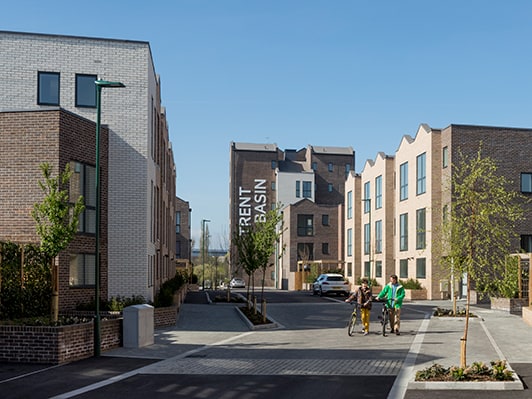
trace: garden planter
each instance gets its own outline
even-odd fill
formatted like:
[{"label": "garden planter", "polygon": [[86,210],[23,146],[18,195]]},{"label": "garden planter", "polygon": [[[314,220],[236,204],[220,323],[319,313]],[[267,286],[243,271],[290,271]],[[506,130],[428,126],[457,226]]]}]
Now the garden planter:
[{"label": "garden planter", "polygon": [[491,309],[502,310],[508,312],[512,314],[516,314],[521,315],[522,313],[522,308],[527,306],[529,302],[525,299],[515,298],[510,298],[490,297],[491,305]]},{"label": "garden planter", "polygon": [[426,300],[427,298],[427,290],[423,288],[424,289],[405,289],[405,296],[404,301],[406,302],[418,300]]}]

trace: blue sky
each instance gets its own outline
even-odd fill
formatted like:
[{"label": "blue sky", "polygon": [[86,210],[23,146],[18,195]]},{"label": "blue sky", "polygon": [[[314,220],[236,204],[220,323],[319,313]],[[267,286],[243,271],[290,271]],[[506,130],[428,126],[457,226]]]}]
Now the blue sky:
[{"label": "blue sky", "polygon": [[404,134],[414,135],[421,122],[440,129],[454,123],[532,128],[532,1],[449,0],[443,1],[411,0],[171,0],[154,2],[139,0],[74,2],[63,0],[19,0],[3,3],[0,15],[0,30],[32,32],[149,41],[157,73],[161,75],[163,104],[166,108],[178,174],[177,195],[191,203],[193,235],[198,246],[201,219],[208,219],[212,246],[218,247],[228,233],[228,206],[229,151],[231,142],[276,143],[281,149],[300,149],[307,145],[352,146],[356,154],[356,171],[361,172],[366,159],[374,159],[379,150],[393,156]]}]

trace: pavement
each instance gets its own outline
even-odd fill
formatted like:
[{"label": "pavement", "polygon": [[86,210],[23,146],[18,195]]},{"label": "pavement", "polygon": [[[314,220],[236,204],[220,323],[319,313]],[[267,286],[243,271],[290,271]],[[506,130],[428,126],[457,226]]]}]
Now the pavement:
[{"label": "pavement", "polygon": [[[520,316],[482,306],[471,306],[471,312],[478,317],[470,317],[467,344],[467,363],[481,361],[487,363],[493,360],[506,360],[519,377],[515,386],[498,386],[492,391],[488,385],[497,383],[478,383],[475,389],[468,389],[448,383],[413,384],[415,372],[436,363],[447,367],[460,364],[460,341],[464,331],[464,318],[431,317],[435,307],[452,308],[451,301],[418,301],[406,303],[403,308],[401,336],[382,337],[374,330],[368,337],[348,337],[346,333],[338,334],[338,322],[327,303],[322,302],[323,312],[304,315],[305,324],[296,330],[283,327],[296,315],[300,316],[308,307],[298,303],[268,304],[269,314],[274,319],[276,328],[272,330],[254,330],[240,317],[233,304],[216,303],[208,305],[208,295],[203,292],[189,292],[179,314],[177,326],[155,330],[155,344],[140,348],[119,348],[104,352],[101,357],[62,366],[63,380],[68,374],[70,392],[54,387],[44,396],[53,398],[91,397],[91,390],[113,384],[140,374],[162,375],[175,374],[223,376],[231,375],[284,376],[348,376],[389,377],[393,384],[388,395],[389,399],[419,399],[436,394],[440,399],[478,398],[489,399],[510,396],[517,399],[532,397],[532,327],[523,322]],[[14,374],[11,381],[8,369],[0,369],[0,392],[6,393],[19,377]],[[320,347],[334,349],[321,352],[317,360],[315,339],[316,329],[320,329]],[[105,374],[94,376],[90,374],[96,369]],[[205,359],[207,351],[216,354]],[[341,316],[345,317],[345,309],[341,307]],[[374,310],[371,316],[376,318],[378,312]],[[20,396],[24,393],[18,385]],[[31,387],[31,378],[26,385]]]}]

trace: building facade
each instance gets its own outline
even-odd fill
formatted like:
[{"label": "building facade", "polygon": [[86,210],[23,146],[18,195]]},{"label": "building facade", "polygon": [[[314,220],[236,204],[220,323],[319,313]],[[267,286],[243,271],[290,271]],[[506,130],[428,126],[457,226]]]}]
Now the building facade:
[{"label": "building facade", "polygon": [[[532,129],[461,125],[451,125],[443,129],[435,129],[422,123],[418,129],[414,138],[408,135],[403,137],[393,158],[380,153],[374,162],[367,162],[360,177],[354,173],[347,180],[345,225],[347,254],[354,254],[345,258],[346,265],[354,264],[353,283],[363,276],[375,278],[379,284],[385,284],[390,273],[397,274],[401,280],[417,279],[427,291],[427,299],[448,298],[451,294],[448,290],[448,273],[440,266],[441,248],[438,238],[445,207],[451,205],[451,190],[449,184],[456,163],[460,160],[459,153],[468,156],[475,155],[482,147],[482,155],[494,159],[498,166],[497,173],[513,182],[509,189],[523,194],[524,219],[515,227],[518,237],[513,244],[513,252],[532,252],[532,246],[532,156]],[[460,295],[465,295],[464,278],[456,291]],[[357,216],[357,191],[362,204]],[[361,241],[360,252],[350,251]]]},{"label": "building facade", "polygon": [[125,88],[103,88],[101,100],[101,122],[109,128],[108,150],[109,168],[108,178],[107,219],[101,221],[107,227],[107,293],[108,297],[140,295],[152,301],[161,283],[175,274],[175,200],[175,168],[164,108],[161,104],[160,82],[155,70],[148,42],[0,31],[0,50],[3,61],[0,65],[0,73],[10,78],[0,81],[0,111],[39,111],[61,108],[91,121],[96,121],[96,92],[94,83],[96,79],[123,82]]},{"label": "building facade", "polygon": [[[36,232],[36,225],[31,215],[34,204],[43,202],[44,194],[37,183],[44,180],[40,168],[41,163],[47,163],[51,166],[52,176],[57,176],[68,164],[72,173],[71,183],[68,189],[73,203],[82,194],[85,199],[85,209],[80,218],[79,232],[66,249],[58,255],[59,283],[59,309],[70,309],[94,296],[95,256],[94,223],[89,222],[94,220],[96,195],[94,186],[95,158],[95,123],[62,109],[37,111],[0,112],[0,173],[2,189],[0,193],[0,241],[10,241],[18,243],[38,243],[40,239]],[[101,201],[100,212],[102,221],[107,219],[108,177],[108,128],[102,128],[100,137]],[[108,266],[107,245],[107,223],[102,223],[100,233],[102,295],[107,295]]]},{"label": "building facade", "polygon": [[[286,289],[302,289],[304,281],[302,267],[306,261],[325,262],[328,268],[331,263],[336,270],[343,261],[343,207],[345,184],[346,178],[354,168],[354,151],[349,147],[329,147],[311,146],[298,150],[281,150],[274,144],[231,143],[230,164],[230,227],[231,237],[242,229],[260,219],[269,210],[276,206],[280,206],[283,213],[284,227],[281,246],[285,250],[276,254],[274,261],[275,266],[266,274],[265,285]],[[234,250],[231,245],[231,265],[233,274],[241,274]]]},{"label": "building facade", "polygon": [[191,229],[191,210],[189,202],[177,197],[176,200],[176,214],[175,218],[176,222],[176,248],[175,252],[176,258],[175,260],[177,269],[179,270],[183,269],[192,272],[192,252]]}]

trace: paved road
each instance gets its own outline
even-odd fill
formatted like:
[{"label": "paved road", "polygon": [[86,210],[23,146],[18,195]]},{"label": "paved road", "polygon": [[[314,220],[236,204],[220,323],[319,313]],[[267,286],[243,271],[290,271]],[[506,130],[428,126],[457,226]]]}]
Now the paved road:
[{"label": "paved road", "polygon": [[[432,392],[408,390],[405,385],[412,370],[435,361],[456,363],[454,353],[459,354],[460,323],[427,318],[436,303],[428,301],[406,305],[403,312],[402,335],[383,337],[374,332],[368,336],[348,337],[345,326],[351,307],[335,298],[318,298],[306,293],[267,292],[268,314],[282,327],[274,330],[251,331],[239,317],[232,304],[199,304],[206,299],[204,292],[187,296],[187,302],[181,312],[177,326],[156,331],[156,343],[147,348],[131,349],[122,348],[107,352],[104,356],[49,369],[14,380],[8,379],[25,372],[38,371],[39,366],[0,365],[0,398],[47,398],[51,397],[106,398],[156,398],[177,397],[200,398],[299,398],[344,396],[366,398],[400,398],[415,399],[437,394],[439,398],[496,398],[508,392],[437,391]],[[532,346],[530,336],[532,329],[514,317],[480,308],[478,312],[486,312],[480,321],[472,322],[470,339],[471,353],[491,361],[498,357],[497,347],[506,356],[528,385],[532,384]],[[497,338],[504,334],[513,344],[490,345],[484,328],[486,324]],[[512,393],[512,398],[531,398],[529,389]],[[516,334],[529,337],[518,349],[514,349]],[[379,325],[376,317],[378,313],[378,304],[372,314],[372,327],[376,330]]]}]

